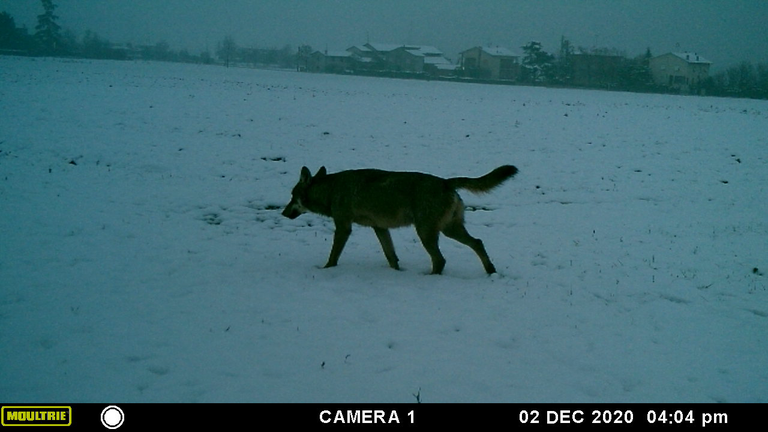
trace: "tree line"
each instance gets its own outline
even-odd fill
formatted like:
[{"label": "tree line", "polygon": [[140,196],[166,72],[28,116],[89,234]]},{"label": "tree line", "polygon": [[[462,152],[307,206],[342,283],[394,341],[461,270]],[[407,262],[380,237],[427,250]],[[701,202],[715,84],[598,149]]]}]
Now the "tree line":
[{"label": "tree line", "polygon": [[274,65],[282,67],[294,67],[296,63],[296,54],[290,46],[262,49],[239,47],[230,36],[218,43],[214,55],[207,50],[195,55],[184,49],[174,51],[165,40],[150,45],[124,44],[115,44],[95,32],[88,30],[80,38],[71,30],[63,28],[58,24],[57,7],[52,0],[41,0],[43,13],[37,16],[37,23],[33,33],[24,27],[18,27],[13,17],[6,12],[0,13],[0,54],[31,56],[51,56],[119,60],[149,60],[212,64],[217,63],[225,64]]},{"label": "tree line", "polygon": [[759,99],[768,99],[768,63],[759,63],[755,65],[748,61],[744,61],[739,64],[731,67],[723,71],[710,76],[704,84],[708,94],[718,96],[739,97]]},{"label": "tree line", "polygon": [[[654,92],[664,90],[653,82],[650,66],[651,52],[648,48],[645,53],[631,58],[619,50],[610,48],[595,48],[575,47],[568,38],[562,37],[559,51],[555,54],[544,51],[540,42],[534,41],[528,43],[521,47],[523,52],[520,80],[526,83],[569,86],[580,85],[579,68],[577,61],[577,56],[598,57],[608,59],[597,66],[590,66],[589,77],[591,83],[600,83],[603,88],[641,92]],[[590,84],[581,84],[585,86]]]},{"label": "tree line", "polygon": [[[521,73],[521,81],[526,83],[554,85],[572,85],[575,73],[574,64],[574,55],[578,53],[616,58],[615,69],[599,70],[595,74],[606,73],[612,74],[604,80],[610,81],[612,89],[642,92],[663,92],[668,91],[666,87],[657,85],[653,80],[650,69],[650,60],[653,56],[649,47],[644,54],[629,58],[619,50],[609,48],[589,49],[582,47],[575,48],[568,39],[562,37],[560,50],[557,55],[544,51],[539,42],[530,42],[522,47],[523,53]],[[699,85],[699,89],[705,95],[764,99],[768,99],[768,63],[753,64],[747,60],[711,75]],[[596,76],[597,81],[602,77]]]}]

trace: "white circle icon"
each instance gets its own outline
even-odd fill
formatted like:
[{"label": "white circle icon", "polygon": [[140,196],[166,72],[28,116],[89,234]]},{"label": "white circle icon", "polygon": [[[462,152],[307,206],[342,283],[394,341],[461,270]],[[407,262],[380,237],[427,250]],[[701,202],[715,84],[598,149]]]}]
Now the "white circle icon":
[{"label": "white circle icon", "polygon": [[118,407],[114,405],[110,405],[103,410],[101,414],[101,421],[104,427],[108,429],[116,429],[120,427],[123,423],[125,417],[123,411]]}]

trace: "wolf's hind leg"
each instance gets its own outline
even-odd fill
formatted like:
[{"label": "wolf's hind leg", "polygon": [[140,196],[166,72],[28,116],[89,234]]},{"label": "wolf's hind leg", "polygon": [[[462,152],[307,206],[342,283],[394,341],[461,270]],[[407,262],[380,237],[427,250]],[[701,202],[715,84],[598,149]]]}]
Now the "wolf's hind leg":
[{"label": "wolf's hind leg", "polygon": [[439,232],[437,229],[421,228],[417,225],[416,230],[418,235],[421,240],[424,247],[430,256],[432,261],[432,270],[431,274],[441,274],[445,266],[446,261],[440,250],[438,245],[439,241]]},{"label": "wolf's hind leg", "polygon": [[450,224],[445,228],[443,229],[443,233],[448,237],[468,246],[478,255],[487,273],[491,274],[496,272],[495,266],[492,264],[481,240],[473,237],[468,233],[465,227],[462,223],[457,221]]}]

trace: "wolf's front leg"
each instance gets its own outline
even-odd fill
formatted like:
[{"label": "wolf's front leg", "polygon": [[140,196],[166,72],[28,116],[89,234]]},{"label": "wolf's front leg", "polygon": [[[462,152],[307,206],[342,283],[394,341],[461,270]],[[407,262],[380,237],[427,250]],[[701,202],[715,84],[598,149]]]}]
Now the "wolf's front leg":
[{"label": "wolf's front leg", "polygon": [[336,229],[335,227],[334,239],[330,255],[325,268],[333,267],[337,265],[339,258],[350,235],[352,230],[350,221],[349,223],[335,220]]},{"label": "wolf's front leg", "polygon": [[399,270],[398,258],[395,252],[393,244],[390,233],[388,229],[384,228],[373,227],[374,230],[380,242],[383,249],[385,255],[391,268]]}]

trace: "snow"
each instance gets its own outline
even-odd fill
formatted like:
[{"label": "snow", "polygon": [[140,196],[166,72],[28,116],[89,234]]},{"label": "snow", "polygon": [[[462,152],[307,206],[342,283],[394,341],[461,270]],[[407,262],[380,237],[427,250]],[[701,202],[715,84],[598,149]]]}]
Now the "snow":
[{"label": "snow", "polygon": [[670,54],[678,57],[683,60],[689,63],[711,64],[710,60],[707,60],[695,53],[687,52],[674,52]]},{"label": "snow", "polygon": [[[761,101],[400,80],[174,64],[0,57],[0,400],[11,402],[416,402],[485,402],[768,402],[768,194],[768,103]],[[403,271],[390,270],[372,230],[356,226],[337,268],[322,269],[332,242],[333,222],[313,214],[290,220],[280,216],[303,165],[335,171],[365,167],[421,171],[443,176],[479,176],[507,162],[520,168],[518,176],[486,196],[465,193],[468,231],[483,240],[500,274],[487,277],[472,250],[443,237],[441,246],[448,262],[443,276],[429,276],[430,261],[411,228],[392,231]]]},{"label": "snow", "polygon": [[389,52],[401,48],[406,46],[402,44],[395,44],[373,43],[368,43],[366,45],[377,51],[382,52]]},{"label": "snow", "polygon": [[315,51],[322,54],[328,57],[340,57],[338,58],[352,57],[353,55],[351,52],[338,50],[336,51],[325,51],[327,52]]},{"label": "snow", "polygon": [[510,50],[506,48],[497,46],[484,46],[480,48],[486,53],[493,56],[512,57],[520,57],[515,54]]}]

